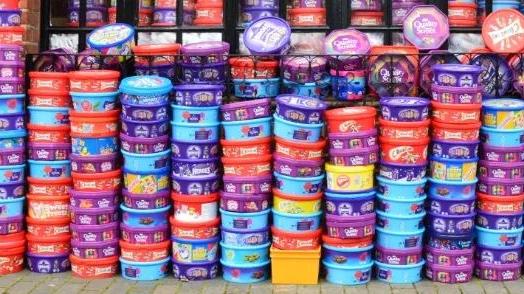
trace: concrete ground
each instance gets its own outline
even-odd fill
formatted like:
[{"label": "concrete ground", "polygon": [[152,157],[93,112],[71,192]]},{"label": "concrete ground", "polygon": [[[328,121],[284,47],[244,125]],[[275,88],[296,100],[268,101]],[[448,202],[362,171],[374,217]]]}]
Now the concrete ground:
[{"label": "concrete ground", "polygon": [[87,281],[71,277],[71,273],[65,273],[49,275],[36,274],[26,271],[16,274],[0,277],[0,293],[27,294],[25,293],[37,294],[60,293],[70,294],[81,293],[95,294],[99,293],[130,294],[143,294],[147,293],[162,294],[184,293],[219,294],[241,294],[245,293],[260,294],[276,293],[281,294],[316,294],[320,293],[339,294],[428,294],[433,293],[456,294],[524,294],[524,279],[510,282],[489,282],[476,279],[466,284],[448,285],[423,281],[414,285],[390,285],[375,280],[365,286],[351,287],[343,287],[327,283],[322,281],[319,285],[312,286],[278,285],[274,286],[269,282],[251,285],[228,284],[219,278],[211,281],[184,283],[170,277],[154,282],[138,282],[128,281],[118,277],[111,279]]}]

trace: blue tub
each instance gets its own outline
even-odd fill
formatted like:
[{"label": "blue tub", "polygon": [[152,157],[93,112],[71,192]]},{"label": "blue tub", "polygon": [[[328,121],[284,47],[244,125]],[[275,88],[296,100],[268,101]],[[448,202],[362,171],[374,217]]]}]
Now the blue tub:
[{"label": "blue tub", "polygon": [[483,143],[497,147],[517,147],[524,143],[524,129],[514,129],[510,130],[500,129],[496,129],[485,127],[481,127],[481,132],[480,136]]},{"label": "blue tub", "polygon": [[195,141],[217,141],[219,138],[219,123],[201,123],[197,124],[187,123],[179,123],[171,122],[172,130],[172,139],[178,141],[194,142]]},{"label": "blue tub", "polygon": [[380,193],[384,196],[390,199],[409,199],[420,198],[425,197],[425,186],[428,178],[424,178],[420,180],[412,181],[400,181],[390,180],[386,178],[381,176],[377,176],[378,189],[378,193]]},{"label": "blue tub", "polygon": [[31,177],[39,179],[67,178],[71,176],[71,160],[53,161],[44,161],[28,160],[29,166],[29,173]]},{"label": "blue tub", "polygon": [[25,197],[19,197],[21,198],[5,199],[0,199],[0,218],[8,218],[22,216],[24,215],[24,209]]},{"label": "blue tub", "polygon": [[111,137],[89,138],[84,138],[72,137],[72,153],[78,155],[82,156],[101,155],[109,154],[117,152],[120,150],[118,146],[118,140],[116,136],[109,136]]},{"label": "blue tub", "polygon": [[273,209],[273,224],[277,229],[290,232],[297,232],[314,231],[320,228],[322,213],[322,211],[317,212],[309,214],[293,214],[278,212]]},{"label": "blue tub", "polygon": [[522,233],[524,230],[524,228],[515,229],[507,230],[493,230],[475,226],[476,231],[477,243],[482,246],[495,247],[501,248],[502,247],[512,247],[522,243]]},{"label": "blue tub", "polygon": [[28,106],[27,108],[29,112],[30,122],[31,124],[44,125],[69,125],[70,121],[69,120],[69,107],[48,107],[32,106]]},{"label": "blue tub", "polygon": [[221,230],[222,242],[228,245],[237,246],[243,246],[241,247],[250,246],[263,245],[270,241],[269,232],[269,228],[264,228],[256,230],[249,231],[243,230],[238,230],[226,229],[222,227]]},{"label": "blue tub", "polygon": [[148,262],[141,262],[129,261],[120,257],[121,273],[123,278],[130,280],[145,281],[149,281],[158,280],[163,278],[167,276],[168,272],[168,266],[170,258],[169,257],[158,261]]},{"label": "blue tub", "polygon": [[25,147],[25,137],[27,136],[27,132],[24,130],[17,130],[13,131],[6,131],[0,132],[0,149],[15,148]]},{"label": "blue tub", "polygon": [[223,279],[228,282],[248,284],[265,281],[269,278],[269,268],[270,260],[264,263],[256,264],[243,264],[241,265],[237,264],[229,263],[223,260],[221,260],[223,275]]},{"label": "blue tub", "polygon": [[382,281],[395,284],[405,284],[416,283],[422,279],[421,274],[422,268],[426,262],[423,260],[417,264],[403,265],[396,265],[386,264],[375,261],[377,269],[377,278]]},{"label": "blue tub", "polygon": [[268,118],[262,118],[250,120],[223,122],[222,123],[224,130],[224,136],[226,140],[248,140],[252,139],[268,137],[272,135],[271,128],[271,117]]},{"label": "blue tub", "polygon": [[155,194],[159,192],[168,191],[170,188],[170,170],[169,166],[164,168],[159,169],[143,172],[145,171],[133,171],[126,168],[123,170],[124,186],[131,194]]},{"label": "blue tub", "polygon": [[24,112],[25,108],[25,95],[21,94],[17,95],[0,95],[0,113],[5,114],[21,113]]},{"label": "blue tub", "polygon": [[400,215],[410,215],[408,216],[419,214],[424,211],[424,203],[426,196],[409,199],[402,199],[387,197],[383,197],[385,196],[377,193],[377,209],[389,214]]},{"label": "blue tub", "polygon": [[0,184],[9,183],[16,183],[24,180],[25,178],[25,170],[26,166],[27,165],[23,164],[22,165],[4,166],[0,166]]},{"label": "blue tub", "polygon": [[222,226],[227,229],[232,230],[244,230],[249,231],[261,229],[268,227],[270,208],[263,211],[251,213],[241,213],[231,212],[220,209],[221,219]]},{"label": "blue tub", "polygon": [[284,175],[274,171],[275,181],[275,188],[280,189],[282,193],[286,194],[297,195],[313,195],[318,193],[322,191],[323,183],[325,174],[315,177],[293,177]]},{"label": "blue tub", "polygon": [[122,150],[124,161],[124,167],[130,170],[142,172],[148,172],[163,168],[170,166],[170,162],[171,150],[166,150],[162,152],[156,153],[144,154],[140,154],[127,152]]},{"label": "blue tub", "polygon": [[171,205],[162,208],[142,210],[129,208],[122,204],[121,203],[120,207],[122,211],[122,220],[125,225],[136,228],[149,228],[163,225],[167,225],[168,221],[168,215]]},{"label": "blue tub", "polygon": [[276,114],[273,115],[275,121],[274,124],[274,135],[287,140],[297,140],[302,141],[315,142],[319,141],[323,129],[324,123],[314,124],[305,124],[288,121],[281,118]]},{"label": "blue tub", "polygon": [[74,110],[78,112],[100,112],[112,110],[116,109],[116,102],[119,92],[110,92],[92,93],[70,92],[72,98],[73,106]]},{"label": "blue tub", "polygon": [[392,214],[384,213],[383,211],[377,210],[377,227],[382,228],[393,231],[399,232],[412,232],[424,228],[424,216],[426,215],[425,211],[415,215],[406,215]]},{"label": "blue tub", "polygon": [[368,263],[363,265],[340,265],[326,262],[322,260],[326,274],[326,279],[329,283],[352,286],[353,285],[360,285],[368,283],[371,279],[372,273],[373,262]]},{"label": "blue tub", "polygon": [[233,79],[234,87],[234,93],[235,97],[240,98],[262,98],[275,97],[279,95],[280,85],[280,78],[274,78],[270,79]]},{"label": "blue tub", "polygon": [[219,112],[220,106],[197,107],[185,106],[171,104],[172,110],[172,121],[176,123],[190,123],[197,124],[202,123],[204,124],[215,123],[219,121]]},{"label": "blue tub", "polygon": [[366,265],[372,262],[373,258],[373,250],[374,246],[372,245],[365,247],[336,247],[325,244],[323,244],[323,263],[333,265],[356,266],[356,265],[361,266]]},{"label": "blue tub", "polygon": [[222,242],[220,243],[221,251],[221,256],[222,260],[228,263],[239,265],[248,264],[259,264],[267,262],[269,259],[269,247],[271,246],[271,242],[265,244],[253,246],[239,246],[229,245]]},{"label": "blue tub", "polygon": [[219,243],[219,237],[217,237],[206,239],[187,239],[172,237],[172,250],[173,260],[179,263],[201,263],[208,262],[217,261],[218,257]]},{"label": "blue tub", "polygon": [[451,181],[464,182],[472,181],[476,179],[477,168],[478,158],[466,159],[448,159],[432,156],[430,160],[430,174],[432,178],[439,180]]},{"label": "blue tub", "polygon": [[430,196],[433,195],[453,199],[470,199],[475,198],[476,186],[478,179],[475,179],[471,181],[463,181],[461,182],[440,180],[429,178],[428,193]]},{"label": "blue tub", "polygon": [[319,99],[324,99],[328,98],[330,92],[330,88],[331,78],[328,76],[323,79],[316,82],[306,83],[298,83],[288,80],[284,79],[282,83],[282,94],[288,94],[304,96],[311,97]]},{"label": "blue tub", "polygon": [[425,229],[424,228],[417,230],[409,232],[400,232],[392,230],[388,230],[378,227],[376,229],[377,233],[376,242],[377,246],[393,249],[417,248],[422,246],[422,242]]}]

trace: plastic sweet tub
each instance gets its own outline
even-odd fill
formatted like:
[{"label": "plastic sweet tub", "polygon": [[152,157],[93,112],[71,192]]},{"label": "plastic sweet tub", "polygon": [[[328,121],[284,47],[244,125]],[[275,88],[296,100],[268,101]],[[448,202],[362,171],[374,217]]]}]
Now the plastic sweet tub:
[{"label": "plastic sweet tub", "polygon": [[272,211],[273,220],[273,224],[277,229],[292,232],[315,231],[319,229],[321,220],[322,212],[320,211],[308,214],[292,214],[279,212],[274,209]]},{"label": "plastic sweet tub", "polygon": [[396,265],[386,264],[375,261],[375,264],[377,268],[377,278],[381,281],[390,283],[395,284],[416,283],[422,279],[421,274],[422,269],[426,261],[422,261],[416,264],[404,265]]},{"label": "plastic sweet tub", "polygon": [[268,226],[269,216],[270,211],[269,209],[258,212],[246,213],[231,212],[226,210],[220,209],[220,211],[222,222],[222,226],[226,229],[230,229],[255,230],[269,227]]},{"label": "plastic sweet tub", "polygon": [[348,167],[336,166],[330,164],[326,164],[327,189],[333,192],[361,192],[369,190],[373,188],[373,171],[374,167],[373,165]]},{"label": "plastic sweet tub", "polygon": [[322,191],[323,182],[324,178],[324,174],[314,177],[294,177],[288,176],[274,172],[275,184],[275,188],[279,189],[283,194],[298,195],[311,196],[316,194]]},{"label": "plastic sweet tub", "polygon": [[418,214],[410,215],[392,214],[386,213],[380,210],[376,210],[377,218],[377,227],[385,229],[393,232],[400,233],[410,233],[424,228],[424,218],[426,214],[424,211]]},{"label": "plastic sweet tub", "polygon": [[427,182],[427,178],[423,178],[419,180],[406,181],[396,180],[391,180],[381,176],[377,176],[377,188],[378,192],[382,194],[384,198],[391,199],[405,200],[410,199],[421,199],[425,194],[425,187]]},{"label": "plastic sweet tub", "polygon": [[372,191],[373,192],[361,193],[354,193],[350,194],[340,193],[326,192],[324,193],[325,205],[325,212],[329,214],[341,216],[354,216],[370,214],[374,212],[375,205],[374,201],[376,192]]},{"label": "plastic sweet tub", "polygon": [[422,243],[423,235],[425,230],[424,228],[417,230],[409,232],[401,232],[389,230],[378,227],[376,228],[377,234],[377,245],[385,248],[400,249],[404,249],[417,247],[421,247]]},{"label": "plastic sweet tub", "polygon": [[172,255],[174,260],[179,263],[198,263],[203,262],[214,261],[218,259],[219,253],[219,237],[218,236],[208,239],[192,239],[172,238]]},{"label": "plastic sweet tub", "polygon": [[120,258],[121,272],[123,278],[131,280],[144,281],[149,281],[158,280],[163,278],[167,276],[168,270],[168,266],[170,259],[169,257],[164,259],[156,261],[144,262],[136,262],[127,260],[123,258]]},{"label": "plastic sweet tub", "polygon": [[363,265],[341,265],[329,263],[322,261],[326,271],[326,280],[331,283],[351,286],[355,285],[359,285],[368,283],[371,279],[372,274],[373,262],[368,263]]},{"label": "plastic sweet tub", "polygon": [[241,246],[230,245],[222,242],[220,244],[222,261],[237,265],[252,264],[259,264],[267,262],[269,259],[269,247],[272,245],[269,242],[261,245]]}]

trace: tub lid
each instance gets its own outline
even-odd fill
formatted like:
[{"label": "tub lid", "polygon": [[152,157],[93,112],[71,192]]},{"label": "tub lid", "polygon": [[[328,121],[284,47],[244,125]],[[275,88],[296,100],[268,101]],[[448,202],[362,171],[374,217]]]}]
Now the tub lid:
[{"label": "tub lid", "polygon": [[356,138],[365,138],[377,136],[378,132],[376,128],[375,128],[364,131],[355,133],[329,133],[327,138],[336,140],[339,139],[345,139],[350,140]]},{"label": "tub lid", "polygon": [[79,71],[73,71],[69,73],[69,78],[72,79],[119,79],[120,75],[120,72],[112,70],[81,70]]},{"label": "tub lid", "polygon": [[71,155],[70,153],[70,159],[76,161],[88,161],[89,164],[91,160],[93,162],[102,161],[106,161],[108,160],[115,161],[118,156],[118,153],[102,154],[98,155],[94,155],[84,156],[72,153]]},{"label": "tub lid", "polygon": [[378,252],[382,252],[386,254],[394,254],[402,256],[409,255],[417,254],[421,254],[422,255],[423,250],[421,247],[409,248],[398,249],[390,248],[386,248],[378,245],[377,244],[376,249]]},{"label": "tub lid", "polygon": [[341,149],[330,149],[329,151],[329,155],[333,157],[334,156],[353,156],[357,154],[369,155],[370,153],[379,151],[379,146],[377,145],[373,145],[373,146],[362,148]]},{"label": "tub lid", "polygon": [[482,71],[482,67],[474,65],[462,64],[437,64],[432,67],[433,71],[455,72],[460,73],[479,73]]},{"label": "tub lid", "polygon": [[357,30],[353,29],[343,29],[339,30],[332,31],[325,39],[324,44],[324,53],[327,55],[354,55],[367,54],[370,50],[371,46],[367,35]]},{"label": "tub lid", "polygon": [[23,46],[19,45],[9,44],[0,44],[0,50],[8,50],[19,51],[23,51]]},{"label": "tub lid", "polygon": [[314,68],[321,67],[325,67],[327,63],[327,59],[323,57],[315,57],[293,56],[284,56],[283,60],[282,61],[283,66],[293,69],[305,68],[306,69],[311,70]]},{"label": "tub lid", "polygon": [[88,36],[87,41],[89,47],[96,49],[102,49],[106,48],[119,46],[129,41],[134,38],[135,31],[133,27],[129,25],[122,23],[116,23],[114,24],[110,24],[96,29]]},{"label": "tub lid", "polygon": [[122,80],[119,90],[123,93],[131,95],[163,95],[169,93],[172,89],[172,85],[169,79],[157,76],[132,76],[134,77],[129,77]]},{"label": "tub lid", "polygon": [[154,55],[158,53],[163,53],[176,54],[180,51],[181,45],[176,43],[174,44],[159,44],[145,45],[141,45],[133,47],[133,51],[135,54],[139,54]]},{"label": "tub lid", "polygon": [[323,159],[313,160],[299,160],[293,159],[279,155],[278,153],[274,153],[273,156],[274,162],[281,162],[285,164],[303,166],[315,167],[322,166],[324,162]]},{"label": "tub lid", "polygon": [[482,30],[482,36],[487,47],[493,51],[499,53],[508,53],[521,52],[524,48],[524,15],[518,11],[513,9],[502,9],[493,12],[486,17],[483,23]]},{"label": "tub lid", "polygon": [[276,17],[264,17],[253,22],[248,26],[244,32],[243,37],[244,44],[252,54],[265,54],[280,53],[289,45],[291,33],[291,29],[288,23],[283,19]]},{"label": "tub lid", "polygon": [[229,59],[229,63],[233,66],[254,67],[256,66],[256,68],[260,67],[267,68],[277,68],[279,65],[278,61],[274,59],[257,59],[250,57],[235,57]]},{"label": "tub lid", "polygon": [[258,99],[235,102],[227,104],[225,104],[220,107],[222,111],[234,110],[235,109],[241,108],[262,107],[266,105],[269,106],[271,102],[271,99],[267,98],[263,98],[265,99]]},{"label": "tub lid", "polygon": [[439,49],[449,36],[449,25],[447,16],[439,9],[433,5],[420,5],[412,8],[407,14],[404,19],[403,28],[404,37],[417,48],[423,50]]},{"label": "tub lid", "polygon": [[182,54],[187,55],[204,56],[214,54],[221,54],[228,53],[230,48],[229,43],[220,41],[206,41],[204,42],[200,42],[183,45],[180,50]]},{"label": "tub lid", "polygon": [[482,105],[485,109],[506,110],[523,110],[524,108],[524,101],[519,99],[505,98],[499,98],[495,99],[491,99],[485,100],[482,104]]},{"label": "tub lid", "polygon": [[306,96],[292,95],[279,95],[276,99],[277,104],[282,104],[296,108],[310,110],[324,110],[328,107],[326,103],[318,99]]},{"label": "tub lid", "polygon": [[353,119],[357,119],[371,116],[375,116],[377,112],[375,108],[368,106],[357,106],[355,107],[347,107],[334,109],[326,111],[326,117],[329,119],[335,119],[339,118],[341,119],[349,117]]},{"label": "tub lid", "polygon": [[199,90],[203,91],[207,90],[212,91],[221,91],[225,90],[225,86],[220,84],[182,84],[180,85],[176,85],[173,87],[175,91],[194,90]]},{"label": "tub lid", "polygon": [[380,103],[381,105],[402,106],[426,106],[430,103],[428,99],[419,97],[385,97],[380,99]]}]

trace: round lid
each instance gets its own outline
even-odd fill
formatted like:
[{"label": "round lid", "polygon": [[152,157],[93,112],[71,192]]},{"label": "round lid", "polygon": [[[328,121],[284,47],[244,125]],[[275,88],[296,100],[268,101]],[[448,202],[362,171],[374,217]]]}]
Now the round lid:
[{"label": "round lid", "polygon": [[513,110],[520,110],[524,109],[524,101],[519,99],[505,98],[501,98],[497,99],[491,99],[485,100],[482,104],[484,108],[491,109]]},{"label": "round lid", "polygon": [[95,80],[100,79],[119,79],[120,75],[120,71],[108,70],[82,70],[78,71],[75,71],[69,72],[69,78],[72,79],[91,79]]},{"label": "round lid", "polygon": [[87,41],[89,46],[96,49],[99,48],[115,47],[127,42],[134,37],[134,29],[129,25],[121,23],[116,23],[101,27],[96,29],[88,36]]},{"label": "round lid", "polygon": [[433,70],[442,71],[454,72],[461,73],[480,73],[482,70],[481,66],[462,64],[437,64],[432,67]]},{"label": "round lid", "polygon": [[386,104],[395,106],[420,105],[422,106],[429,105],[429,100],[424,98],[416,97],[385,97],[380,99],[380,104],[382,105]]},{"label": "round lid", "polygon": [[189,55],[193,54],[198,55],[205,55],[209,54],[218,53],[229,52],[230,46],[228,43],[220,41],[207,41],[205,42],[200,42],[184,45],[181,48],[181,53]]},{"label": "round lid", "polygon": [[438,49],[446,41],[449,36],[449,25],[447,16],[439,9],[433,5],[420,5],[412,8],[408,13],[404,19],[403,26],[403,30],[405,38],[419,49],[423,50]]},{"label": "round lid", "polygon": [[225,104],[220,107],[222,111],[232,110],[234,109],[246,107],[247,108],[252,107],[269,105],[271,103],[271,99],[267,98],[263,98],[265,99],[258,99],[242,101]]},{"label": "round lid", "polygon": [[327,108],[327,104],[319,99],[314,98],[305,96],[291,95],[281,95],[276,98],[277,104],[283,104],[297,108],[302,109],[319,110],[323,110]]},{"label": "round lid", "polygon": [[329,118],[334,118],[341,117],[339,118],[350,116],[355,119],[357,118],[361,118],[371,116],[375,116],[376,114],[376,109],[372,107],[368,106],[357,106],[355,107],[349,107],[339,108],[327,111],[325,115]]},{"label": "round lid", "polygon": [[176,54],[180,51],[181,45],[176,43],[174,44],[162,44],[142,45],[136,46],[132,49],[134,53],[143,54],[150,54],[152,55],[156,53],[172,53]]},{"label": "round lid", "polygon": [[316,57],[288,56],[289,57],[284,57],[283,64],[292,68],[305,68],[303,67],[310,68],[321,67],[326,66],[327,62],[326,58],[322,57]]},{"label": "round lid", "polygon": [[369,40],[367,35],[357,30],[351,29],[343,29],[341,30],[336,30],[330,33],[326,38],[324,42],[324,53],[327,55],[344,55],[363,54],[367,54],[371,47]]},{"label": "round lid", "polygon": [[265,17],[252,22],[246,29],[243,35],[243,41],[245,45],[251,53],[267,53],[265,54],[278,53],[289,44],[291,35],[291,29],[288,23],[283,19],[276,17]]},{"label": "round lid", "polygon": [[169,79],[157,76],[134,76],[123,79],[121,83],[119,88],[122,93],[133,95],[161,95],[169,93],[171,91],[172,87],[171,81]]},{"label": "round lid", "polygon": [[482,28],[482,36],[487,47],[493,51],[499,53],[510,53],[521,52],[524,48],[524,15],[513,9],[500,9],[488,15],[484,21]]}]

